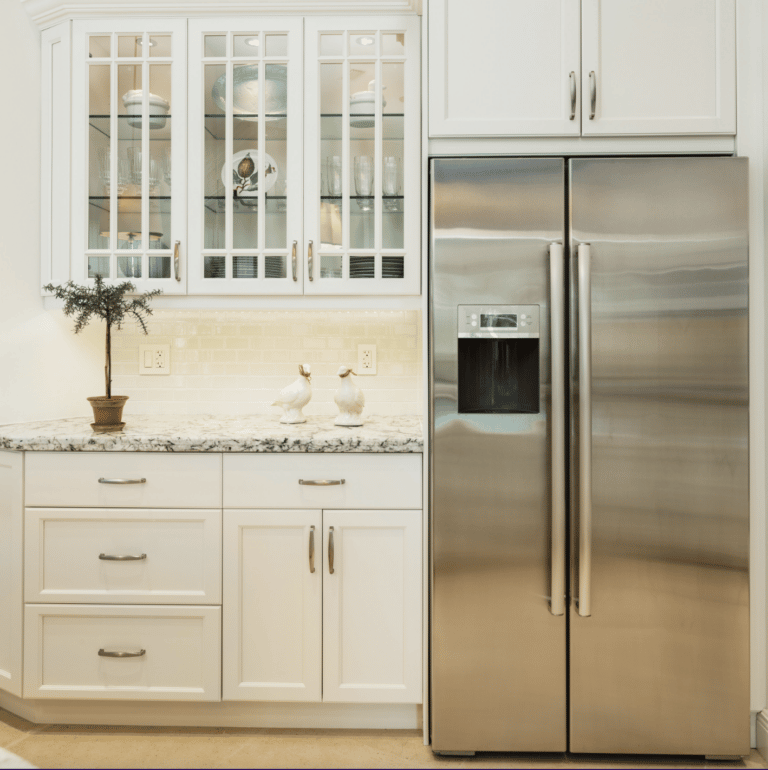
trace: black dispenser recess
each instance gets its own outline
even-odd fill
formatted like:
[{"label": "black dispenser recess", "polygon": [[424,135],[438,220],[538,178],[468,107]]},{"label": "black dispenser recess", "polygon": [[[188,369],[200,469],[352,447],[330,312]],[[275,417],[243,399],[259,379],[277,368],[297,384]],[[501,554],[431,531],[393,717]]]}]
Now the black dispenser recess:
[{"label": "black dispenser recess", "polygon": [[458,365],[458,413],[540,413],[538,306],[504,306],[500,309],[475,306],[459,306]]}]

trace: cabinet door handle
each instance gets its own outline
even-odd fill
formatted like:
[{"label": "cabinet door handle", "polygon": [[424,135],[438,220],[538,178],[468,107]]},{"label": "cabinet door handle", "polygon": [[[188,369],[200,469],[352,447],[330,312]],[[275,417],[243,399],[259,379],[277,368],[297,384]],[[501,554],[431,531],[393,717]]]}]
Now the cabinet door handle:
[{"label": "cabinet door handle", "polygon": [[114,561],[133,561],[146,560],[147,556],[145,552],[140,555],[109,555],[104,553],[100,553],[98,558],[101,560]]},{"label": "cabinet door handle", "polygon": [[181,241],[176,239],[174,246],[173,258],[174,260],[174,270],[175,280],[179,283],[181,279],[180,272],[180,257],[179,253]]},{"label": "cabinet door handle", "polygon": [[143,484],[147,482],[146,478],[134,479],[105,478],[104,478],[99,478],[97,483],[104,484],[115,484],[119,485],[134,484]]},{"label": "cabinet door handle", "polygon": [[297,280],[297,242],[298,241],[294,240],[292,246],[292,273],[293,281],[296,282]]},{"label": "cabinet door handle", "polygon": [[309,281],[313,281],[313,242],[311,239],[308,244],[308,267]]},{"label": "cabinet door handle", "polygon": [[102,648],[98,650],[98,655],[102,657],[119,658],[126,658],[141,657],[146,654],[146,650],[141,648],[138,652],[122,651],[109,651]]},{"label": "cabinet door handle", "polygon": [[329,574],[334,574],[334,560],[335,556],[334,547],[334,528],[329,526],[329,543],[328,547],[329,561]]},{"label": "cabinet door handle", "polygon": [[589,75],[590,83],[590,100],[591,104],[590,113],[589,119],[594,121],[596,112],[597,89],[596,84],[596,76],[595,71],[591,71]]},{"label": "cabinet door handle", "polygon": [[310,573],[315,573],[315,526],[310,526],[309,547],[309,569]]},{"label": "cabinet door handle", "polygon": [[576,78],[575,71],[571,71],[569,75],[570,86],[571,111],[569,120],[575,120],[577,101]]},{"label": "cabinet door handle", "polygon": [[342,485],[346,484],[345,479],[333,480],[309,480],[299,479],[298,482],[301,485],[326,486]]}]

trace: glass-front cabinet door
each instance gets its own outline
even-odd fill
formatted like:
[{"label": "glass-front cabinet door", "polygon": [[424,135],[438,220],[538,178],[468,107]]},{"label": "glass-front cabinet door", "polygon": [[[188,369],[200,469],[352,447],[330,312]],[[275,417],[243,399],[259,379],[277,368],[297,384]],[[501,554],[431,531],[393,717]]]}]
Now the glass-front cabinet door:
[{"label": "glass-front cabinet door", "polygon": [[73,213],[71,273],[76,280],[89,281],[97,275],[114,281],[131,280],[139,291],[161,287],[165,293],[185,293],[186,283],[182,258],[186,228],[186,22],[182,20],[132,19],[106,22],[78,21],[73,26],[73,150],[72,167]]},{"label": "glass-front cabinet door", "polygon": [[302,134],[302,18],[254,17],[243,19],[189,21],[189,160],[190,182],[189,226],[189,293],[216,294],[301,294],[304,281],[301,269],[303,161]]},{"label": "glass-front cabinet door", "polygon": [[305,294],[418,294],[420,289],[420,104],[419,17],[325,17],[305,19],[305,254]]}]

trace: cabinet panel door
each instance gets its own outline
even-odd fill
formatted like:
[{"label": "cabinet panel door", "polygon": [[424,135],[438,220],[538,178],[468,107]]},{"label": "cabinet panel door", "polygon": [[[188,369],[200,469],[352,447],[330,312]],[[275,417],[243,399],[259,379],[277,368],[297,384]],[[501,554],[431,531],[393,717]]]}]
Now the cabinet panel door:
[{"label": "cabinet panel door", "polygon": [[116,281],[130,280],[140,290],[160,288],[165,293],[185,293],[186,280],[177,241],[183,250],[186,237],[186,137],[187,91],[186,68],[186,19],[111,19],[102,21],[78,20],[73,25],[72,68],[72,277],[79,282],[92,280],[97,274]]},{"label": "cabinet panel door", "polygon": [[223,669],[223,700],[282,701],[321,701],[322,613],[322,569],[321,514],[320,510],[224,510],[224,552],[229,556],[224,560]]},{"label": "cabinet panel door", "polygon": [[735,133],[735,1],[728,0],[582,0],[582,123],[584,135],[609,134],[656,134]]},{"label": "cabinet panel door", "polygon": [[304,290],[306,294],[418,294],[420,289],[420,24],[418,17],[366,17],[307,18],[305,22],[306,57],[304,150],[306,159],[305,194]]},{"label": "cabinet panel door", "polygon": [[421,511],[324,510],[323,515],[323,540],[326,556],[323,566],[323,701],[342,702],[421,703],[421,618],[422,608],[421,563]]},{"label": "cabinet panel door", "polygon": [[190,144],[189,273],[190,294],[301,294],[303,280],[296,249],[302,241],[303,156],[302,151],[303,47],[302,18],[254,17],[221,20],[189,20],[189,103],[188,126]]},{"label": "cabinet panel door", "polygon": [[578,92],[580,77],[579,0],[485,0],[481,3],[462,0],[431,0],[429,6],[429,136],[550,135],[579,135]]}]

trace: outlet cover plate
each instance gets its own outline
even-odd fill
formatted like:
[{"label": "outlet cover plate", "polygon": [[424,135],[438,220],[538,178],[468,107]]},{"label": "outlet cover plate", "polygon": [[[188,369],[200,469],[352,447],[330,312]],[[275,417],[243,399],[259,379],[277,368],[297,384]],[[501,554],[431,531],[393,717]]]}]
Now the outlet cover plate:
[{"label": "outlet cover plate", "polygon": [[377,367],[376,344],[358,344],[358,364],[355,373],[359,376],[376,375],[377,371]]},{"label": "outlet cover plate", "polygon": [[139,375],[166,375],[170,374],[170,345],[166,344],[147,344],[143,345],[139,345]]}]

